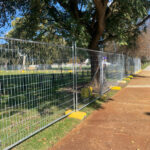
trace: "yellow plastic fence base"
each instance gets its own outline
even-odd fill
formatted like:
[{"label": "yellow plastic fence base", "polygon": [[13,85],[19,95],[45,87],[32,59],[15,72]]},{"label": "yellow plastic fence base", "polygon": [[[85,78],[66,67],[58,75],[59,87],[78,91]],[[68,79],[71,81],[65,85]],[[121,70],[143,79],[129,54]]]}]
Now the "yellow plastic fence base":
[{"label": "yellow plastic fence base", "polygon": [[103,100],[107,98],[107,95],[105,94],[101,96],[101,100],[102,98]]},{"label": "yellow plastic fence base", "polygon": [[134,77],[131,75],[127,77],[130,78],[132,79]]},{"label": "yellow plastic fence base", "polygon": [[143,70],[140,70],[136,72],[134,73],[137,74],[141,72]]},{"label": "yellow plastic fence base", "polygon": [[73,111],[71,110],[67,110],[66,112],[65,110],[65,115],[67,115],[71,113]]},{"label": "yellow plastic fence base", "polygon": [[72,110],[69,110],[65,112],[66,115],[70,113],[71,113],[69,116],[67,117],[72,118],[73,118],[77,119],[82,120],[86,117],[86,113],[84,112],[79,112],[81,111],[74,112],[72,113],[71,114]]},{"label": "yellow plastic fence base", "polygon": [[110,87],[111,90],[121,90],[121,87],[117,86],[113,86],[115,87]]},{"label": "yellow plastic fence base", "polygon": [[117,81],[118,83],[125,84],[127,82],[125,81],[121,80],[123,81]]},{"label": "yellow plastic fence base", "polygon": [[131,79],[129,78],[124,78],[124,80],[129,81]]}]

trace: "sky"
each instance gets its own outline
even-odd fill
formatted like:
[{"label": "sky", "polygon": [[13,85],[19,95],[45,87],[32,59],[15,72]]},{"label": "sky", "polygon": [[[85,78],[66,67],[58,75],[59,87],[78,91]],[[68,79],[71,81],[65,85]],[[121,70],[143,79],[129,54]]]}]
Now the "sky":
[{"label": "sky", "polygon": [[13,28],[9,25],[4,25],[6,26],[2,27],[0,31],[3,31],[1,32],[3,33],[0,32],[0,37],[4,37],[5,35],[6,34]]},{"label": "sky", "polygon": [[[11,26],[11,22],[10,20],[9,25],[7,23],[4,27],[0,28],[0,37],[4,37],[12,28]],[[20,13],[17,9],[16,16],[17,17],[23,17],[19,15],[21,14]],[[113,0],[109,0],[109,2],[108,7],[113,1]],[[59,6],[58,5],[58,7],[59,7]],[[1,31],[2,31],[2,32],[1,33]]]},{"label": "sky", "polygon": [[[11,22],[9,22],[9,26],[7,23],[4,27],[0,28],[0,37],[4,37],[12,28],[11,26]],[[16,16],[17,17],[22,17],[20,14],[20,13],[17,9]],[[109,0],[108,7],[113,1],[114,0]],[[150,15],[150,10],[149,13]],[[2,32],[1,33],[1,31],[2,31]]]},{"label": "sky", "polygon": [[[4,27],[0,28],[0,37],[4,37],[12,28],[11,23],[12,20],[9,20],[8,22]],[[17,10],[16,12],[16,16],[13,18],[20,17],[22,17],[20,12]],[[16,19],[14,19],[14,20],[15,20]]]}]

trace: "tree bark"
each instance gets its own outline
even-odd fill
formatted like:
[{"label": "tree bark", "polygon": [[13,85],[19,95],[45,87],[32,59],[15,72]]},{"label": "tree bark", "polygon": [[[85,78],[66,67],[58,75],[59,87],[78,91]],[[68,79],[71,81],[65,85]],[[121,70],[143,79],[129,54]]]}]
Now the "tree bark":
[{"label": "tree bark", "polygon": [[[95,24],[93,28],[93,32],[91,34],[91,41],[89,45],[89,49],[96,50],[98,50],[98,46],[100,38],[103,34],[105,27],[106,12],[108,0],[93,0],[95,4],[96,8],[96,20]],[[100,89],[100,72],[99,57],[99,53],[97,52],[90,51],[89,53],[91,60],[91,72],[92,82],[93,86],[97,89]]]},{"label": "tree bark", "polygon": [[91,66],[91,71],[92,85],[95,89],[99,89],[100,87],[100,67],[99,62],[98,53],[92,52],[90,52]]}]

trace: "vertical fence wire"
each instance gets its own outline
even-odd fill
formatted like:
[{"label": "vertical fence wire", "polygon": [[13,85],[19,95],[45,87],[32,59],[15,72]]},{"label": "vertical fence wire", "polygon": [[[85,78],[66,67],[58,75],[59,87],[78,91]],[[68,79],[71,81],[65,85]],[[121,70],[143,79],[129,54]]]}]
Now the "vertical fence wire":
[{"label": "vertical fence wire", "polygon": [[117,85],[119,80],[121,80],[128,75],[135,73],[141,69],[141,62],[139,58],[134,58],[120,54],[102,52],[88,49],[78,48],[74,42],[72,47],[54,44],[7,38],[0,38],[0,150],[10,148],[59,120],[66,116],[65,111],[71,109],[73,111],[79,110],[91,103],[99,97],[113,86]]},{"label": "vertical fence wire", "polygon": [[74,84],[73,74],[74,70],[73,61],[72,47],[63,46],[46,43],[34,42],[30,41],[13,39],[5,38],[0,38],[0,134],[0,138],[1,144],[0,149],[9,148],[17,143],[22,141],[27,138],[41,130],[49,125],[65,116],[65,111],[69,109],[73,110],[75,101],[73,92]]}]

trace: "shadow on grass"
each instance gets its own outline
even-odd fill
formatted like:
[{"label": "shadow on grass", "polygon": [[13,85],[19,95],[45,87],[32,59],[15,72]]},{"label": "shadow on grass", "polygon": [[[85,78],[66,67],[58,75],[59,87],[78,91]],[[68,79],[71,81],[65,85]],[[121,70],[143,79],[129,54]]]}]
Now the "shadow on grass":
[{"label": "shadow on grass", "polygon": [[138,75],[133,75],[133,77],[140,78],[150,78],[150,76],[146,76]]},{"label": "shadow on grass", "polygon": [[107,103],[111,101],[114,101],[114,99],[110,98],[107,99],[103,102]]},{"label": "shadow on grass", "polygon": [[[20,112],[20,109],[37,110],[41,116],[53,115],[53,111],[57,112],[56,111],[70,107],[73,103],[72,96],[73,98],[73,77],[72,73],[58,74],[60,73],[50,74],[42,74],[36,73],[38,74],[30,74],[4,75],[0,75],[0,108],[0,119],[9,117],[14,115]],[[85,85],[90,79],[90,74],[91,73],[87,72],[86,73],[82,72],[83,73],[78,73],[78,81],[79,81],[78,85]],[[7,110],[6,112],[4,111]]]},{"label": "shadow on grass", "polygon": [[0,119],[2,119],[8,117],[9,117],[18,113],[22,113],[20,112],[22,111],[15,110],[8,112],[4,112],[0,114]]},{"label": "shadow on grass", "polygon": [[115,100],[109,97],[105,97],[107,98],[100,98],[98,99],[94,102],[87,106],[87,107],[92,108],[96,110],[101,109],[105,109],[105,107],[101,105],[104,103],[107,103]]},{"label": "shadow on grass", "polygon": [[98,100],[96,101],[93,103],[92,103],[88,106],[86,107],[90,107],[96,110],[100,109],[104,109],[105,108],[101,105],[102,103],[100,102],[104,102],[102,100]]}]

